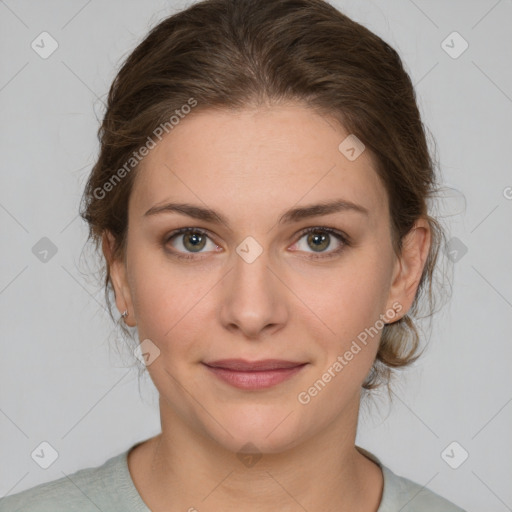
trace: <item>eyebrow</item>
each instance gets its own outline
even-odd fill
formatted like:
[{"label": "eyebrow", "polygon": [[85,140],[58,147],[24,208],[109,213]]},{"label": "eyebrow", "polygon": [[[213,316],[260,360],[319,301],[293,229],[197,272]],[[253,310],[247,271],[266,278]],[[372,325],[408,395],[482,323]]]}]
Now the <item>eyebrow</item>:
[{"label": "eyebrow", "polygon": [[[361,205],[342,199],[338,199],[333,201],[294,208],[287,211],[280,217],[279,224],[284,224],[296,222],[308,218],[346,211],[350,211],[359,213],[368,216],[370,211]],[[160,205],[156,205],[150,208],[142,217],[150,217],[166,213],[180,213],[196,219],[208,222],[225,224],[229,228],[229,222],[224,216],[214,210],[186,203],[178,203],[171,202]]]}]

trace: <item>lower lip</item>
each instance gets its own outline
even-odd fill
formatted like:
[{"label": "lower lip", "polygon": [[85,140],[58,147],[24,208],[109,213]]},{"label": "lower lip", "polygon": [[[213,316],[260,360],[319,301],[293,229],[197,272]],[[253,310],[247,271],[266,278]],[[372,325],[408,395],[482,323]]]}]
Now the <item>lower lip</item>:
[{"label": "lower lip", "polygon": [[305,364],[300,366],[289,368],[264,371],[236,371],[222,368],[212,367],[205,365],[207,369],[213,373],[219,378],[237,388],[249,390],[254,390],[268,388],[278,384],[290,378],[304,368]]}]

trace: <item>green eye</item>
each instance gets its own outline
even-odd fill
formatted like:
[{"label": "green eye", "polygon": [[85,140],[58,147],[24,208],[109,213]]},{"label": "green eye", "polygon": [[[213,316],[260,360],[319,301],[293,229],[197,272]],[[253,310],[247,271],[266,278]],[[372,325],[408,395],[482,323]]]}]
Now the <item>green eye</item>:
[{"label": "green eye", "polygon": [[[176,239],[182,247],[175,248],[173,251],[174,255],[179,258],[188,259],[194,258],[194,256],[189,254],[200,253],[205,247],[209,238],[208,234],[204,231],[198,228],[182,228],[174,232],[165,240],[165,245],[168,245],[172,240]],[[210,240],[214,250],[217,246]]]},{"label": "green eye", "polygon": [[[336,255],[343,251],[345,247],[349,245],[348,237],[334,229],[323,227],[313,227],[302,231],[301,235],[302,235],[296,245],[299,245],[301,239],[306,237],[306,249],[299,248],[296,250],[303,250],[308,253],[307,248],[310,248],[315,254],[308,256],[313,259],[328,258]],[[333,236],[337,241],[339,247],[327,252],[325,250],[331,246]]]},{"label": "green eye", "polygon": [[[350,244],[348,236],[337,230],[325,227],[312,227],[304,230],[299,234],[299,238],[295,245],[294,251],[309,253],[308,258],[313,259],[326,259],[338,255]],[[187,227],[172,232],[164,241],[164,246],[172,245],[172,255],[180,259],[198,259],[193,255],[210,252],[215,252],[218,247],[211,239],[207,232],[199,228]],[[326,252],[326,250],[333,245],[332,238],[336,240],[338,247]],[[303,238],[307,239],[304,247],[300,247],[300,243]],[[209,242],[211,245],[210,250],[204,250],[207,246]]]}]

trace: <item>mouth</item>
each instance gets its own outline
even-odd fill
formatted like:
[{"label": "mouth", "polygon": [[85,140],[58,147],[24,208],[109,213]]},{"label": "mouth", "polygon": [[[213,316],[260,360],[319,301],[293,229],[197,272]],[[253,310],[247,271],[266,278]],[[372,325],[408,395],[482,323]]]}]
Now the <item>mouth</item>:
[{"label": "mouth", "polygon": [[240,359],[227,359],[205,363],[202,363],[208,370],[223,381],[233,386],[241,389],[252,390],[268,388],[278,384],[287,380],[302,370],[308,363],[271,359],[250,362]]},{"label": "mouth", "polygon": [[262,360],[253,362],[240,359],[226,359],[205,363],[203,364],[215,368],[220,368],[228,370],[245,372],[254,371],[267,371],[283,369],[287,369],[303,365],[307,363],[273,359]]}]

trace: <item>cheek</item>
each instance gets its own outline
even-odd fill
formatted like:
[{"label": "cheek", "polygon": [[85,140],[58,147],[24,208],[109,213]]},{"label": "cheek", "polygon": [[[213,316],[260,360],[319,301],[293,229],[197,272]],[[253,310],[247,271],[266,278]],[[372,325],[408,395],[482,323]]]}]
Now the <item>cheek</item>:
[{"label": "cheek", "polygon": [[[148,338],[156,344],[163,354],[175,354],[190,347],[194,341],[199,341],[204,338],[204,324],[209,320],[205,318],[206,313],[204,309],[208,303],[208,292],[215,284],[215,280],[210,273],[210,279],[195,279],[193,271],[186,272],[178,266],[170,264],[164,257],[154,258],[150,261],[144,250],[132,259],[131,266],[132,271],[130,287],[131,287],[133,305],[137,313],[137,325],[140,341]],[[170,356],[169,361],[174,360]]]},{"label": "cheek", "polygon": [[344,264],[321,279],[322,286],[313,295],[312,293],[311,282],[306,283],[301,281],[300,292],[306,298],[305,302],[317,315],[321,321],[319,323],[318,340],[332,359],[348,350],[354,340],[359,340],[361,346],[371,348],[360,352],[357,358],[359,362],[363,359],[373,361],[383,325],[380,315],[384,313],[389,287],[387,263],[382,260],[377,251],[359,252],[345,260]]},{"label": "cheek", "polygon": [[196,402],[189,396],[201,396],[202,384],[197,380],[190,381],[192,365],[204,359],[205,347],[209,342],[208,336],[211,331],[207,327],[213,325],[211,302],[208,292],[215,284],[216,280],[213,275],[206,279],[194,277],[194,272],[186,272],[174,265],[154,259],[151,263],[142,257],[132,263],[133,273],[132,291],[134,298],[134,306],[137,311],[137,328],[140,341],[151,340],[159,351],[153,362],[147,368],[148,373],[159,394],[184,418],[195,418],[196,423],[201,423]]},{"label": "cheek", "polygon": [[387,290],[387,281],[381,264],[373,256],[366,259],[362,256],[357,259],[357,264],[349,264],[323,281],[322,292],[311,298],[317,302],[312,308],[329,327],[330,336],[325,336],[326,329],[316,335],[315,341],[318,351],[317,366],[308,380],[304,382],[297,399],[301,406],[306,406],[312,417],[327,419],[345,408],[351,397],[357,396],[365,379],[373,364],[378,350],[383,324],[380,314],[384,312],[383,305]]}]

